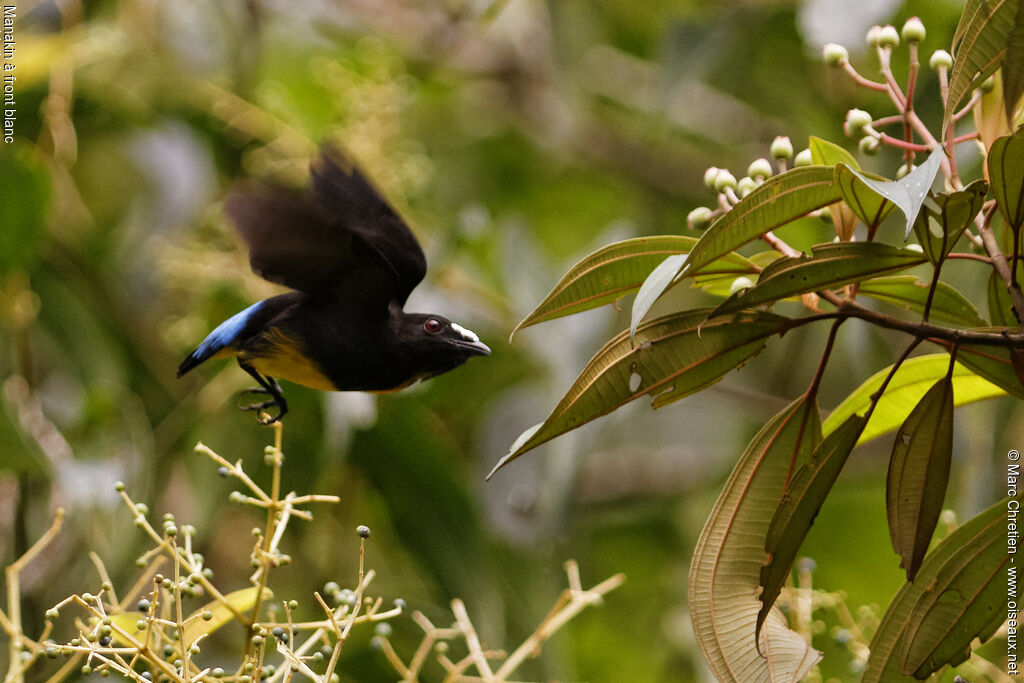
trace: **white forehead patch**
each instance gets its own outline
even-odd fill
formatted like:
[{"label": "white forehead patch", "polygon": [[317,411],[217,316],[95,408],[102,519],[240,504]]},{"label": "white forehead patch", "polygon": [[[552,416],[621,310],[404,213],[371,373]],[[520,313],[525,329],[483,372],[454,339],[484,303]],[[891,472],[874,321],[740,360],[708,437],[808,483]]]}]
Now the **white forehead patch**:
[{"label": "white forehead patch", "polygon": [[480,342],[479,337],[473,332],[455,323],[451,323],[451,328],[458,333],[464,338],[470,341],[475,342]]}]

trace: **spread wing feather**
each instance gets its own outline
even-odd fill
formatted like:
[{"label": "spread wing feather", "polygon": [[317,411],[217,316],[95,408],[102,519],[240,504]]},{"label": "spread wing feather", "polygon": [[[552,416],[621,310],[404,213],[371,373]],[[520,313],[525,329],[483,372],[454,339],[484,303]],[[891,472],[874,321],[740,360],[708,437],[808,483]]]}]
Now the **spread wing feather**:
[{"label": "spread wing feather", "polygon": [[246,181],[229,193],[224,209],[249,247],[251,266],[256,273],[267,280],[309,293],[319,294],[347,288],[355,283],[373,283],[373,293],[363,292],[377,306],[394,300],[403,306],[411,290],[423,279],[426,271],[426,259],[410,229],[342,151],[326,145],[311,166],[312,188],[301,191],[261,181]]}]

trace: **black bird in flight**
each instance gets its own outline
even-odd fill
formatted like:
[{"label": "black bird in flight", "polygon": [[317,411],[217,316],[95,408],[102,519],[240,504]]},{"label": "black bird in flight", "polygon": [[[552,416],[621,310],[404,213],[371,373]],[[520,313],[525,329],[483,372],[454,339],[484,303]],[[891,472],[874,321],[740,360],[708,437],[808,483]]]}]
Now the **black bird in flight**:
[{"label": "black bird in flight", "polygon": [[269,395],[269,400],[242,407],[250,411],[277,407],[277,413],[261,421],[269,424],[280,420],[289,410],[277,378],[321,390],[390,392],[456,368],[472,356],[488,355],[491,351],[474,333],[439,315],[404,312],[403,307],[410,293],[425,276],[427,259],[409,228],[342,151],[326,145],[311,165],[312,187],[301,191],[264,181],[247,181],[228,194],[225,210],[249,248],[251,268],[258,276],[294,290],[256,303],[220,324],[178,367],[178,378],[211,357],[235,357],[239,365],[260,384],[250,391]]}]

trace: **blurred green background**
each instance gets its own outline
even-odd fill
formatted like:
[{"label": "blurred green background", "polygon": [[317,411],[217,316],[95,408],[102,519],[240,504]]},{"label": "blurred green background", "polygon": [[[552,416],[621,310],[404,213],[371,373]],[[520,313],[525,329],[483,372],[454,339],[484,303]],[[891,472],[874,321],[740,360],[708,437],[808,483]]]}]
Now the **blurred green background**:
[{"label": "blurred green background", "polygon": [[[484,476],[522,430],[543,419],[594,351],[629,321],[612,307],[526,329],[509,344],[508,333],[580,256],[617,238],[686,231],[686,212],[712,201],[700,178],[710,164],[743,172],[776,135],[790,135],[799,151],[810,133],[845,143],[840,124],[851,106],[889,114],[880,95],[863,93],[819,61],[821,43],[844,42],[863,73],[874,76],[878,67],[862,53],[867,26],[921,15],[929,31],[921,54],[948,47],[961,2],[702,1],[376,0],[74,1],[17,3],[17,141],[0,148],[0,540],[5,565],[42,532],[58,504],[70,512],[65,532],[24,579],[26,622],[34,635],[44,610],[66,595],[99,587],[87,550],[102,556],[117,586],[130,586],[144,541],[114,493],[113,481],[123,480],[134,499],[197,526],[207,562],[227,590],[244,587],[257,513],[226,502],[232,485],[191,449],[199,439],[264,482],[261,453],[273,434],[235,407],[237,392],[252,383],[233,363],[212,362],[177,382],[176,363],[222,319],[277,290],[251,273],[240,242],[220,213],[230,183],[247,175],[302,172],[318,140],[343,142],[413,226],[427,253],[431,271],[406,308],[441,312],[478,332],[495,353],[412,389],[388,396],[325,394],[287,385],[284,490],[337,494],[341,505],[316,507],[314,522],[294,522],[282,547],[294,560],[271,578],[279,598],[296,598],[313,618],[312,592],[329,580],[352,586],[357,566],[356,524],[372,527],[366,563],[378,573],[371,590],[447,625],[451,598],[463,598],[486,646],[512,649],[540,622],[564,584],[562,563],[578,559],[586,586],[623,571],[628,583],[564,628],[521,672],[521,680],[708,681],[691,633],[685,595],[689,556],[719,486],[756,428],[808,385],[826,330],[795,331],[718,386],[655,413],[640,401],[521,458],[486,482]],[[855,453],[806,542],[816,588],[846,591],[850,608],[886,603],[903,580],[885,531],[884,480],[889,443],[875,443]],[[996,497],[1004,451],[1024,442],[1020,411],[1010,402],[997,401],[958,413],[956,468],[947,503],[964,519]],[[820,397],[825,410],[892,358],[893,336],[850,324]],[[345,682],[396,679],[365,633],[346,648],[340,669]],[[857,675],[827,619],[814,643],[827,653],[821,676],[853,681]],[[934,73],[924,70],[917,109],[931,126],[941,117]],[[407,658],[419,640],[420,630],[405,616],[394,622],[394,647]],[[829,225],[816,223],[788,237],[797,248],[831,238]],[[984,276],[965,268],[963,289],[982,300]],[[884,155],[867,166],[892,175],[899,159]],[[706,295],[678,291],[676,303]]]}]

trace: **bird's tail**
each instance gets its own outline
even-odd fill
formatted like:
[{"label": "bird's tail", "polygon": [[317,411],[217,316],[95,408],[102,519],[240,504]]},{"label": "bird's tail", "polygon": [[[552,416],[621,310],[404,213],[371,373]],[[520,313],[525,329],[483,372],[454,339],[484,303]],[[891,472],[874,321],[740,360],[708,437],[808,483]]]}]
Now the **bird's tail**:
[{"label": "bird's tail", "polygon": [[179,378],[198,365],[207,360],[208,356],[203,356],[199,353],[200,349],[197,348],[182,361],[178,367],[177,372],[177,377]]},{"label": "bird's tail", "polygon": [[212,357],[229,355],[238,341],[244,334],[247,325],[256,313],[264,307],[265,301],[255,304],[226,320],[210,333],[198,347],[182,361],[176,373],[179,378],[192,369]]}]

